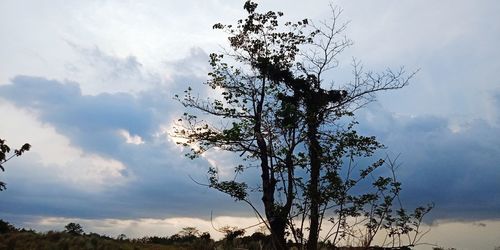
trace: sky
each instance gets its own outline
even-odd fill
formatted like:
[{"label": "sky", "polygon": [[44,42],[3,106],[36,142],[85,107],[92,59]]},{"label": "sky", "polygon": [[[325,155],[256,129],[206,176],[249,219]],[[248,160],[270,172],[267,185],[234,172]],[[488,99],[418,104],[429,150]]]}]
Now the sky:
[{"label": "sky", "polygon": [[[211,29],[216,22],[233,23],[244,16],[243,1],[205,0],[164,1],[156,0],[141,1],[95,0],[55,1],[0,0],[0,137],[13,147],[28,142],[34,147],[28,153],[7,163],[0,179],[7,183],[7,190],[0,193],[0,217],[18,226],[41,230],[62,229],[65,224],[74,221],[81,223],[85,230],[114,236],[123,233],[131,237],[150,235],[171,235],[186,226],[198,225],[201,230],[214,232],[211,225],[252,225],[257,221],[249,208],[218,192],[196,184],[192,179],[205,180],[207,167],[216,166],[229,175],[237,159],[225,152],[213,151],[194,161],[184,158],[185,149],[177,146],[169,134],[175,121],[186,110],[172,98],[190,86],[202,94],[208,93],[203,84],[209,71],[208,54],[221,51],[227,44],[225,34]],[[355,44],[338,57],[340,66],[328,74],[327,80],[339,85],[352,79],[352,58],[359,59],[367,70],[379,71],[404,66],[409,72],[418,71],[407,88],[378,95],[378,100],[356,113],[360,131],[377,137],[387,148],[385,154],[399,157],[398,177],[403,183],[404,200],[411,206],[433,202],[437,205],[426,220],[432,230],[423,242],[461,249],[492,249],[500,244],[500,54],[500,3],[495,0],[396,1],[340,0],[332,3],[344,9],[342,19],[349,22],[346,34]],[[328,0],[300,1],[260,1],[259,9],[284,11],[286,20],[322,20],[329,17]]]}]

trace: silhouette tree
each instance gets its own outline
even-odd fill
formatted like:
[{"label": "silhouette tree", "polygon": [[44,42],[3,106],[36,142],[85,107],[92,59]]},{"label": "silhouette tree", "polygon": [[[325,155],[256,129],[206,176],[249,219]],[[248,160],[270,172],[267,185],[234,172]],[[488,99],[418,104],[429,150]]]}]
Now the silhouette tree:
[{"label": "silhouette tree", "polygon": [[65,227],[65,232],[66,232],[73,235],[81,235],[85,232],[80,224],[71,222],[72,223],[68,223]]},{"label": "silhouette tree", "polygon": [[[0,169],[3,173],[5,170],[3,164],[10,160],[14,157],[18,157],[25,153],[25,152],[30,150],[31,146],[30,144],[26,143],[18,149],[15,149],[13,154],[9,156],[7,155],[10,153],[11,149],[6,143],[6,141],[2,139],[0,139]],[[4,182],[0,181],[0,191],[2,191],[6,189],[6,185]]]},{"label": "silhouette tree", "polygon": [[[254,12],[258,4],[249,1],[243,6],[250,16],[245,20],[239,20],[236,27],[219,24],[214,25],[214,29],[224,29],[230,33],[229,41],[234,53],[228,55],[252,70],[247,72],[223,62],[224,54],[210,54],[210,61],[213,71],[208,75],[212,78],[207,82],[208,86],[222,91],[222,100],[201,100],[191,94],[191,89],[186,90],[184,98],[177,97],[185,106],[228,120],[228,126],[220,127],[198,120],[196,115],[186,113],[175,131],[177,136],[184,139],[183,145],[191,146],[192,152],[187,155],[193,159],[212,147],[218,147],[228,151],[237,152],[250,162],[259,161],[262,175],[262,197],[266,220],[260,215],[248,198],[248,185],[243,182],[219,180],[217,169],[213,168],[209,169],[209,186],[226,193],[238,200],[248,203],[259,215],[261,219],[269,222],[267,225],[272,234],[276,248],[285,249],[285,230],[294,197],[294,171],[297,161],[294,152],[300,139],[297,135],[297,128],[293,126],[276,126],[279,122],[275,104],[278,100],[278,93],[284,91],[285,86],[270,80],[271,69],[266,66],[279,65],[283,67],[291,67],[298,51],[298,46],[309,39],[299,30],[306,26],[304,22],[284,24],[292,31],[278,31],[278,18],[282,13],[269,12],[262,14]],[[277,189],[285,194],[285,201],[277,200],[275,196]],[[243,171],[245,166],[241,165],[236,168],[237,173]],[[283,190],[277,186],[280,181],[285,186]],[[283,174],[287,175],[283,179],[279,179]]]},{"label": "silhouette tree", "polygon": [[3,234],[11,232],[16,231],[16,228],[9,223],[1,219],[0,220],[0,234]]},{"label": "silhouette tree", "polygon": [[[286,22],[280,26],[279,19],[284,13],[270,11],[263,13],[256,12],[257,4],[248,0],[243,7],[248,13],[247,19],[238,20],[236,25],[215,24],[213,28],[227,31],[231,50],[221,54],[210,54],[210,63],[212,70],[206,83],[221,98],[201,99],[188,88],[183,97],[175,96],[192,113],[185,113],[175,126],[175,135],[183,141],[178,142],[192,150],[186,155],[194,159],[213,147],[238,153],[247,164],[235,166],[237,175],[257,162],[261,173],[261,185],[256,189],[249,187],[246,182],[220,179],[216,167],[209,168],[209,186],[250,205],[271,232],[273,244],[276,249],[286,249],[286,232],[288,228],[296,242],[302,244],[307,242],[307,249],[317,249],[322,220],[332,214],[338,215],[335,229],[327,234],[334,237],[334,243],[348,233],[347,218],[361,216],[369,218],[366,227],[371,228],[370,240],[391,213],[392,202],[399,195],[400,185],[393,177],[381,177],[373,181],[374,192],[352,194],[352,188],[361,182],[372,177],[374,170],[385,164],[385,159],[379,159],[363,167],[356,168],[358,158],[372,158],[377,149],[384,147],[372,136],[361,136],[355,129],[354,111],[373,101],[377,92],[402,88],[407,85],[413,74],[406,74],[403,67],[397,71],[387,70],[380,73],[364,72],[362,66],[355,60],[353,64],[354,80],[342,86],[326,88],[324,74],[337,66],[336,56],[353,43],[342,35],[347,25],[339,22],[340,10],[332,7],[332,18],[317,25],[307,19],[297,22]],[[265,216],[261,215],[249,198],[251,189],[261,192]],[[197,117],[201,115],[216,118],[226,123],[215,122]],[[309,236],[305,239],[305,221],[309,222]],[[374,209],[381,213],[369,213]],[[301,224],[296,225],[297,218]]]},{"label": "silhouette tree", "polygon": [[119,241],[123,241],[127,240],[127,236],[126,235],[122,233],[123,234],[119,234],[116,239]]},{"label": "silhouette tree", "polygon": [[200,234],[199,230],[195,227],[185,227],[178,233],[182,236],[198,236]]}]

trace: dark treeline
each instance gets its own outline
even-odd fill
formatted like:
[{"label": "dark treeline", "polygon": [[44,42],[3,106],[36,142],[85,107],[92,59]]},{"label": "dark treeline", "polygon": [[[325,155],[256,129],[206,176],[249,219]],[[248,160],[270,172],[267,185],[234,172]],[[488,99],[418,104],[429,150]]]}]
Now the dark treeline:
[{"label": "dark treeline", "polygon": [[[126,250],[152,249],[159,250],[189,249],[198,250],[227,249],[237,249],[260,250],[273,249],[273,247],[270,236],[260,232],[256,232],[245,237],[245,231],[236,229],[225,231],[225,236],[221,240],[215,241],[208,232],[201,233],[194,227],[187,227],[182,229],[179,233],[169,236],[149,236],[131,239],[122,233],[115,238],[95,233],[85,233],[82,227],[76,223],[70,223],[66,225],[64,230],[60,231],[37,232],[31,229],[17,228],[7,222],[0,219],[0,250],[32,249],[55,250],[78,250],[82,249],[111,250],[119,249]],[[330,244],[326,243],[322,243],[320,249],[347,249],[351,250],[358,249],[411,249],[409,248],[382,248],[372,247],[368,248],[350,247],[335,248]],[[288,249],[301,249],[290,241],[288,244]]]},{"label": "dark treeline", "polygon": [[[176,250],[191,249],[195,250],[234,249],[263,250],[274,249],[270,235],[258,232],[245,236],[245,231],[237,229],[229,230],[224,230],[225,235],[222,239],[217,241],[211,238],[211,235],[207,232],[200,233],[195,227],[186,227],[176,234],[169,236],[147,236],[140,238],[128,238],[125,234],[121,234],[114,238],[106,235],[101,235],[93,232],[85,233],[82,227],[76,223],[70,223],[66,225],[64,230],[60,231],[37,232],[31,229],[17,228],[5,221],[0,219],[0,250],[32,249],[55,250],[85,250],[89,249],[96,250],[113,250],[117,249],[126,250],[137,250],[141,249],[152,250]],[[319,249],[358,250],[364,249],[377,250],[392,249],[409,250],[409,247],[395,248],[369,247],[370,248],[356,247],[335,247],[330,243],[320,243]],[[290,241],[287,244],[289,249],[302,249]]]},{"label": "dark treeline", "polygon": [[121,249],[125,250],[132,249],[153,249],[164,250],[173,249],[197,249],[201,250],[210,249],[233,249],[237,248],[250,249],[270,249],[271,246],[269,236],[259,232],[254,233],[249,236],[244,236],[244,230],[229,230],[225,232],[225,236],[222,240],[215,241],[208,232],[200,233],[196,228],[192,227],[183,228],[179,233],[169,236],[148,236],[140,238],[131,239],[122,233],[115,238],[95,233],[85,233],[82,227],[76,223],[70,223],[66,225],[64,230],[60,231],[37,232],[31,229],[17,228],[7,222],[0,219],[0,250],[9,249],[55,249],[59,250],[100,249],[104,250],[111,249]]}]

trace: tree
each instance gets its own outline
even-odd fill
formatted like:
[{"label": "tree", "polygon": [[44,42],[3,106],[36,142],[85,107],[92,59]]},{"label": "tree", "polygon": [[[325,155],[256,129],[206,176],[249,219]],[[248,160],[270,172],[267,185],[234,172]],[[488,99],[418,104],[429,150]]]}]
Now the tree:
[{"label": "tree", "polygon": [[[260,165],[262,184],[262,197],[266,220],[259,214],[248,197],[248,187],[246,183],[234,181],[221,181],[215,168],[210,169],[209,186],[226,193],[238,200],[246,202],[258,213],[261,219],[269,222],[267,226],[271,232],[276,249],[285,249],[285,230],[294,197],[293,185],[295,167],[298,161],[294,156],[295,149],[299,143],[295,127],[275,126],[278,122],[275,104],[278,100],[278,95],[284,86],[271,82],[266,68],[271,61],[284,67],[291,67],[298,51],[298,46],[306,42],[307,38],[299,29],[306,26],[304,22],[286,24],[292,32],[277,31],[278,25],[277,18],[284,14],[270,11],[264,14],[256,13],[257,4],[249,1],[243,6],[250,16],[245,20],[239,20],[236,27],[219,24],[214,25],[214,29],[224,29],[230,33],[229,41],[234,52],[230,57],[252,69],[248,72],[223,62],[224,54],[210,54],[210,62],[213,70],[209,75],[211,79],[206,83],[212,88],[222,90],[222,100],[201,100],[191,94],[191,88],[186,91],[184,98],[178,99],[186,106],[225,119],[230,125],[223,127],[216,127],[203,121],[199,121],[196,115],[186,113],[178,122],[185,122],[177,127],[175,132],[178,137],[185,139],[182,145],[191,146],[192,152],[189,157],[197,157],[210,148],[216,147],[241,154],[249,162],[258,161]],[[277,189],[285,193],[286,200],[282,202],[275,199]],[[243,171],[245,166],[241,165],[236,168],[237,173]],[[280,181],[285,185],[284,189],[276,186]],[[277,179],[285,173],[286,179]]]},{"label": "tree", "polygon": [[192,236],[196,237],[200,234],[199,230],[195,227],[184,227],[178,234],[184,237],[192,237]]},{"label": "tree", "polygon": [[72,223],[68,223],[65,227],[65,232],[74,235],[81,235],[85,232],[80,224],[71,222]]},{"label": "tree", "polygon": [[[247,0],[243,8],[249,13],[246,19],[238,20],[236,25],[215,24],[213,28],[227,31],[231,50],[221,54],[210,54],[211,71],[206,84],[220,94],[220,98],[202,99],[193,94],[191,88],[185,91],[184,97],[175,96],[183,105],[193,111],[180,118],[174,132],[177,137],[183,139],[180,143],[192,150],[186,155],[194,159],[213,147],[239,154],[245,163],[234,167],[237,175],[257,162],[261,173],[261,185],[257,190],[261,192],[265,216],[261,215],[249,198],[250,185],[236,180],[220,180],[217,168],[209,168],[209,186],[250,205],[270,230],[275,249],[286,249],[286,234],[288,228],[297,243],[307,242],[307,249],[317,249],[322,220],[332,214],[340,216],[334,238],[347,234],[346,217],[368,216],[371,220],[363,225],[371,229],[369,236],[371,240],[391,211],[392,201],[399,195],[400,185],[393,177],[376,177],[372,184],[375,189],[373,193],[352,194],[353,187],[372,177],[375,170],[385,164],[385,159],[377,160],[354,173],[357,158],[372,158],[377,149],[384,147],[372,136],[359,135],[355,128],[354,111],[375,100],[375,92],[397,89],[406,86],[413,74],[406,74],[403,68],[397,71],[388,70],[380,73],[365,72],[356,60],[353,64],[354,80],[344,86],[325,88],[324,72],[337,67],[336,56],[353,43],[342,35],[346,25],[337,22],[341,11],[332,7],[332,19],[324,22],[319,27],[307,19],[295,23],[287,22],[280,26],[279,19],[284,13],[270,11],[263,13],[256,12],[257,4]],[[225,121],[223,125],[197,118],[200,114]],[[304,221],[309,221],[309,234],[306,241]],[[232,60],[232,65],[227,63],[225,56]],[[298,218],[301,225],[295,225]],[[374,209],[379,212],[369,213]]]},{"label": "tree", "polygon": [[18,230],[17,229],[9,223],[0,219],[0,234],[3,234],[11,232]]},{"label": "tree", "polygon": [[[3,164],[10,160],[14,157],[18,157],[25,153],[25,152],[30,150],[31,146],[30,144],[26,143],[18,149],[15,149],[13,154],[9,156],[6,154],[10,153],[11,149],[6,143],[6,141],[2,139],[0,139],[0,169],[3,173],[6,170],[3,166]],[[0,191],[2,191],[6,189],[6,185],[4,182],[0,181]]]},{"label": "tree", "polygon": [[116,239],[119,241],[123,241],[127,240],[127,236],[126,235],[122,233],[123,234],[119,234]]}]

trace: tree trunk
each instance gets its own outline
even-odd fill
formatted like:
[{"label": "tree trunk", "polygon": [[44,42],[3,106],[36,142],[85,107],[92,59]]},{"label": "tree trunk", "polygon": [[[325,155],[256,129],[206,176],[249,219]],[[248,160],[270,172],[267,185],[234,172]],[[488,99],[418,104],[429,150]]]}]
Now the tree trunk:
[{"label": "tree trunk", "polygon": [[306,112],[307,134],[307,138],[309,146],[310,170],[310,182],[308,188],[311,201],[309,235],[307,245],[307,250],[316,250],[318,245],[319,225],[319,206],[321,201],[320,197],[319,184],[321,161],[321,148],[318,137],[319,119],[318,109],[315,103],[315,96],[313,94],[306,99]]},{"label": "tree trunk", "polygon": [[269,163],[268,145],[262,133],[262,109],[264,101],[265,91],[265,79],[263,79],[263,84],[261,92],[261,97],[257,104],[256,109],[254,131],[258,148],[259,148],[259,153],[261,164],[261,169],[262,175],[261,175],[263,191],[262,199],[264,206],[266,217],[269,222],[270,226],[271,235],[274,247],[278,250],[285,250],[286,248],[285,230],[286,222],[286,214],[284,219],[280,210],[276,209],[274,197],[276,182],[273,172]]},{"label": "tree trunk", "polygon": [[307,250],[316,250],[317,248],[319,229],[319,210],[320,196],[318,188],[319,184],[320,168],[321,164],[320,159],[320,146],[317,137],[317,128],[314,126],[309,128],[308,134],[308,138],[310,145],[309,151],[310,163],[310,175],[309,192],[311,200],[310,215],[310,219],[309,236],[307,244]]},{"label": "tree trunk", "polygon": [[272,221],[270,221],[272,239],[274,248],[278,250],[283,250],[287,249],[286,244],[285,232],[286,224],[286,220],[282,220],[284,219],[276,215]]}]

